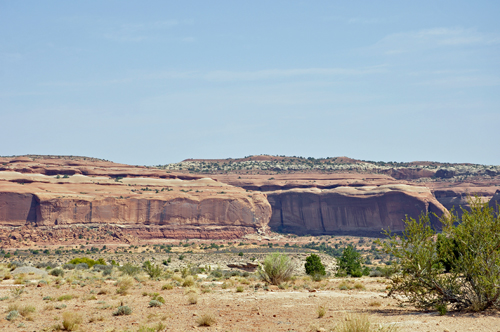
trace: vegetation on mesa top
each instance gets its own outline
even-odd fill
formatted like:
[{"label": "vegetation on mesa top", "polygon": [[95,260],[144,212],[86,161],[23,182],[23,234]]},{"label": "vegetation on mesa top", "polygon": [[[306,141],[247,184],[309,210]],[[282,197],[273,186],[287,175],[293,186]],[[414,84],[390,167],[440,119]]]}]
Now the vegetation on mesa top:
[{"label": "vegetation on mesa top", "polygon": [[407,169],[436,171],[441,169],[450,172],[457,176],[476,175],[480,175],[493,176],[500,175],[500,166],[491,166],[475,164],[457,164],[434,162],[398,162],[368,161],[352,159],[347,157],[307,158],[302,157],[270,156],[248,156],[248,157],[236,159],[189,159],[176,163],[156,166],[162,169],[187,171],[195,173],[221,173],[234,172],[238,173],[256,171],[286,172],[305,171],[352,171],[364,173],[380,173],[392,169]]}]

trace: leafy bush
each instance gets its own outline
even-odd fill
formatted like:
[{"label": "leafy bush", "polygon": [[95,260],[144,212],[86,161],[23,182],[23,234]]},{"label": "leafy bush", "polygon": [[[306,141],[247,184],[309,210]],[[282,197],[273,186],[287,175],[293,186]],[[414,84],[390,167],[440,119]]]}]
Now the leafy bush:
[{"label": "leafy bush", "polygon": [[158,265],[153,264],[149,261],[147,261],[143,263],[143,270],[149,275],[151,279],[155,279],[161,276],[162,272],[163,272],[162,268]]},{"label": "leafy bush", "polygon": [[64,271],[62,269],[56,268],[58,269],[54,269],[49,272],[50,275],[59,277],[60,275],[60,277],[64,276]]},{"label": "leafy bush", "polygon": [[130,315],[132,313],[132,309],[131,309],[127,306],[119,306],[116,311],[113,312],[114,317],[115,316],[126,315]]},{"label": "leafy bush", "polygon": [[477,197],[469,200],[471,211],[464,210],[460,219],[452,212],[440,218],[443,228],[442,236],[436,238],[436,231],[432,228],[429,216],[424,214],[417,220],[407,217],[405,221],[405,231],[399,236],[386,231],[390,239],[382,244],[385,253],[392,254],[399,262],[394,265],[400,272],[393,276],[389,295],[400,298],[406,298],[409,303],[419,307],[430,309],[443,308],[448,305],[457,310],[465,310],[480,311],[500,306],[500,215]]},{"label": "leafy bush", "polygon": [[63,265],[63,269],[70,270],[71,270],[75,269],[76,265],[74,264],[68,263]]},{"label": "leafy bush", "polygon": [[362,258],[360,253],[356,251],[356,249],[352,245],[348,245],[343,251],[341,257],[337,260],[338,266],[337,276],[349,275],[353,277],[361,277],[363,273],[362,274],[361,264]]},{"label": "leafy bush", "polygon": [[313,276],[318,274],[320,275],[324,275],[326,274],[324,265],[322,264],[321,259],[318,255],[314,254],[312,254],[306,258],[305,269],[306,273],[309,275],[313,275]]},{"label": "leafy bush", "polygon": [[285,254],[277,252],[266,256],[262,265],[259,264],[258,275],[265,281],[274,285],[278,285],[284,282],[289,280],[292,276],[294,270],[294,266],[289,257]]}]

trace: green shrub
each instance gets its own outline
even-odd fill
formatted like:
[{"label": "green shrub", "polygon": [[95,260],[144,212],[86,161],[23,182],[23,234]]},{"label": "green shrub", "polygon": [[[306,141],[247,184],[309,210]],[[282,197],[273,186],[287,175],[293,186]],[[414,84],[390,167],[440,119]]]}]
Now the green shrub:
[{"label": "green shrub", "polygon": [[305,269],[307,274],[312,276],[317,275],[324,275],[326,274],[324,265],[322,264],[321,259],[318,255],[314,254],[312,254],[306,258]]},{"label": "green shrub", "polygon": [[87,264],[88,268],[90,268],[94,266],[96,264],[100,264],[104,265],[106,264],[102,258],[97,261],[94,260],[87,257],[81,257],[79,258],[75,258],[71,260],[68,262],[69,264],[78,265],[83,263]]},{"label": "green shrub", "polygon": [[159,301],[155,300],[151,300],[149,303],[149,307],[161,307],[162,303]]},{"label": "green shrub", "polygon": [[141,268],[137,266],[135,266],[129,263],[127,263],[120,267],[119,268],[119,269],[122,273],[130,276],[134,276],[138,274],[141,270]]},{"label": "green shrub", "polygon": [[161,276],[162,272],[163,272],[162,268],[158,265],[153,264],[149,261],[147,261],[143,263],[143,270],[149,275],[151,279],[155,279]]},{"label": "green shrub", "polygon": [[290,259],[287,255],[282,253],[277,252],[266,256],[262,265],[259,265],[258,273],[261,278],[265,281],[274,285],[278,285],[284,282],[289,280],[292,276],[294,270],[294,266]]},{"label": "green shrub", "polygon": [[58,269],[54,269],[49,272],[50,275],[59,277],[60,275],[60,277],[64,276],[64,271],[62,269],[56,268]]},{"label": "green shrub", "polygon": [[13,310],[9,312],[5,319],[9,321],[13,321],[19,316],[19,312],[17,310]]},{"label": "green shrub", "polygon": [[57,301],[65,301],[72,300],[74,297],[74,295],[68,294],[64,294],[66,295],[62,295],[57,298]]},{"label": "green shrub", "polygon": [[440,306],[450,306],[456,310],[465,310],[480,311],[500,306],[500,215],[477,197],[469,198],[470,212],[464,209],[460,220],[454,212],[443,215],[440,219],[443,231],[441,240],[436,239],[436,231],[433,229],[429,215],[421,215],[418,221],[412,218],[406,218],[404,232],[400,235],[393,235],[389,230],[385,232],[390,238],[382,244],[386,253],[391,254],[396,258],[394,267],[399,272],[392,277],[389,295],[394,297],[407,299],[410,304],[427,309],[434,309]]},{"label": "green shrub", "polygon": [[349,275],[355,277],[361,277],[362,275],[361,263],[362,259],[361,255],[350,243],[343,251],[341,257],[337,260],[338,266],[337,276]]},{"label": "green shrub", "polygon": [[115,316],[126,315],[130,315],[132,313],[132,309],[131,309],[127,306],[119,306],[116,311],[113,312],[114,317]]}]

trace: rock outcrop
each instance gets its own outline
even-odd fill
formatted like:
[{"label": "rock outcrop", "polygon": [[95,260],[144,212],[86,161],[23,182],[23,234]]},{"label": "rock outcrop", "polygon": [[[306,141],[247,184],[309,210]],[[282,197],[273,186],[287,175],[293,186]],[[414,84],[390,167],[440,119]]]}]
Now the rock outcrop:
[{"label": "rock outcrop", "polygon": [[[14,227],[32,226],[36,229],[60,229],[65,228],[115,226],[120,228],[129,235],[142,239],[165,238],[217,238],[230,239],[239,238],[250,233],[265,232],[271,215],[271,208],[264,194],[258,193],[248,193],[243,189],[215,181],[209,178],[179,174],[169,174],[164,171],[143,169],[144,176],[139,176],[141,171],[132,166],[131,172],[125,167],[110,167],[99,171],[100,176],[95,175],[89,176],[78,174],[63,176],[59,173],[47,176],[47,172],[33,173],[33,169],[43,167],[43,162],[33,166],[33,161],[16,159],[15,163],[9,162],[10,167],[19,171],[0,171],[0,227],[7,229]],[[77,166],[66,165],[64,170],[70,170]],[[97,170],[87,165],[96,174]],[[20,170],[19,163],[23,164]]]},{"label": "rock outcrop", "polygon": [[[397,232],[404,229],[403,219],[407,215],[416,219],[421,213],[432,212],[440,215],[447,210],[435,199],[428,188],[405,185],[389,185],[391,186],[367,187],[342,187],[328,190],[310,189],[305,190],[297,189],[282,191],[268,192],[267,195],[273,209],[273,213],[269,224],[272,229],[299,234],[309,234],[313,235],[328,234],[380,235],[382,229],[390,229]],[[436,218],[432,217],[433,227],[440,229],[440,224]]]}]

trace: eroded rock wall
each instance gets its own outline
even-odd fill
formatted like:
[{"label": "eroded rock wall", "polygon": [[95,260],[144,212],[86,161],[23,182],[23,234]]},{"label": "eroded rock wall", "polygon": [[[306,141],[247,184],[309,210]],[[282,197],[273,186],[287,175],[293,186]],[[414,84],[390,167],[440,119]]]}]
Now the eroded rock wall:
[{"label": "eroded rock wall", "polygon": [[[389,189],[374,188],[370,190],[351,188],[339,188],[331,190],[296,190],[269,192],[268,198],[273,210],[270,225],[272,229],[300,234],[329,234],[380,235],[382,229],[390,229],[394,231],[401,231],[405,228],[403,221],[406,215],[416,218],[422,213],[433,212],[439,215],[447,211],[432,195],[428,189],[420,187],[416,191],[408,186],[399,186],[399,188]],[[433,216],[432,221],[435,228],[440,228],[440,224]]]},{"label": "eroded rock wall", "polygon": [[[176,238],[191,237],[226,237],[233,238],[237,235],[245,234],[266,227],[271,213],[271,209],[264,196],[255,195],[250,198],[238,194],[231,197],[179,197],[159,199],[146,198],[142,199],[133,198],[123,199],[112,197],[86,199],[42,194],[35,194],[8,192],[0,192],[0,225],[7,226],[22,226],[26,224],[49,227],[58,226],[101,224],[119,225],[131,229],[139,236],[143,235],[148,238],[159,237],[171,237]],[[148,229],[158,229],[152,233]]]}]

